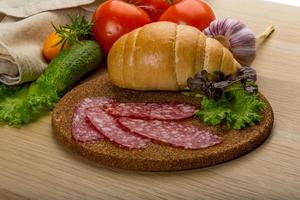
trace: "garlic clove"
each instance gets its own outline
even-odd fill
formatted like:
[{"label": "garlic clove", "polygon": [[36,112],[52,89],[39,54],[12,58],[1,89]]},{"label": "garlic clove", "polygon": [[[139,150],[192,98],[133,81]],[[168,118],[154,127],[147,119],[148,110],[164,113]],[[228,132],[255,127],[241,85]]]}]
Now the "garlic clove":
[{"label": "garlic clove", "polygon": [[251,66],[251,64],[254,60],[256,56],[256,38],[253,32],[244,24],[238,20],[231,18],[227,18],[223,20],[215,20],[203,31],[206,36],[212,37],[216,39],[232,52],[235,59],[243,66]]}]

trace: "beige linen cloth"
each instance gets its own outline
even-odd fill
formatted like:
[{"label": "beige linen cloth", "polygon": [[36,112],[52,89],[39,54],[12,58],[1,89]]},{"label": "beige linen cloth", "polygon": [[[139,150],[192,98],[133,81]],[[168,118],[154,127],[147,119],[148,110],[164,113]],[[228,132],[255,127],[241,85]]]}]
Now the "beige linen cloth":
[{"label": "beige linen cloth", "polygon": [[4,14],[5,16],[0,24],[0,82],[9,85],[15,85],[31,81],[37,79],[47,66],[48,62],[43,58],[42,51],[43,43],[45,39],[53,30],[51,23],[58,25],[62,25],[70,22],[69,16],[81,14],[85,15],[89,19],[90,19],[94,11],[103,0],[0,0],[0,15]]}]

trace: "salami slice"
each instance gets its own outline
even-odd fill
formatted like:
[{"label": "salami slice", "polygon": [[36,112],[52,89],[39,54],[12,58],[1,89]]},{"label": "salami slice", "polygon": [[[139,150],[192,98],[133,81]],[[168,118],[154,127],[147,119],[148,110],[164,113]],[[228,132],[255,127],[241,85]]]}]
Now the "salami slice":
[{"label": "salami slice", "polygon": [[86,114],[91,123],[93,124],[95,128],[99,131],[107,138],[111,141],[116,143],[124,147],[132,149],[136,149],[145,148],[150,141],[149,139],[146,139],[128,131],[123,130],[113,116],[110,115],[104,111],[99,107],[92,107],[94,108],[89,108],[86,110]]},{"label": "salami slice", "polygon": [[103,108],[103,110],[111,115],[118,117],[124,117],[141,118],[143,119],[148,117],[150,111],[148,107],[146,107],[146,103],[107,103]]},{"label": "salami slice", "polygon": [[105,111],[114,116],[121,117],[127,117],[141,119],[146,119],[155,120],[153,119],[162,120],[177,120],[184,119],[192,117],[197,109],[196,106],[187,104],[177,103],[179,104],[171,103],[112,103],[104,105],[104,109]]},{"label": "salami slice", "polygon": [[76,107],[73,115],[72,124],[72,135],[75,141],[82,142],[92,142],[100,140],[104,138],[104,136],[95,129],[86,118],[85,110],[90,107],[98,106],[102,106],[107,103],[111,103],[113,100],[107,98],[101,97],[96,97],[92,98],[87,98],[80,102]]},{"label": "salami slice", "polygon": [[179,123],[172,121],[148,120],[135,119],[123,117],[118,119],[118,122],[123,126],[132,132],[147,138],[157,141],[169,144],[176,147],[182,147],[186,149],[195,149],[206,148],[218,144],[223,140],[220,137],[206,130],[201,129],[195,126],[189,125],[183,125]]}]

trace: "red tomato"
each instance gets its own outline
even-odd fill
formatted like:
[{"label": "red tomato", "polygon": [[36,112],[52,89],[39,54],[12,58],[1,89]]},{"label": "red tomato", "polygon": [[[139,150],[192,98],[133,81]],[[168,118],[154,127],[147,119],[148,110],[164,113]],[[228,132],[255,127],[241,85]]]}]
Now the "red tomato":
[{"label": "red tomato", "polygon": [[93,17],[94,26],[93,29],[94,36],[97,42],[101,45],[104,50],[104,53],[107,55],[114,42],[120,37],[125,34],[135,29],[151,22],[150,18],[146,12],[140,8],[136,7],[135,5],[129,4],[125,2],[117,0],[109,0],[98,7]]},{"label": "red tomato", "polygon": [[[134,4],[143,9],[147,12],[150,17],[151,17],[152,21],[158,21],[159,17],[173,4],[168,3],[168,1],[166,0],[136,0],[136,1]],[[175,0],[174,3],[176,3],[180,1],[181,0]]]},{"label": "red tomato", "polygon": [[168,8],[161,16],[159,20],[160,21],[170,21],[179,24],[184,24],[193,26],[197,28],[202,31],[203,30],[208,27],[211,22],[216,19],[215,13],[214,12],[211,6],[207,3],[201,0],[184,0]]}]

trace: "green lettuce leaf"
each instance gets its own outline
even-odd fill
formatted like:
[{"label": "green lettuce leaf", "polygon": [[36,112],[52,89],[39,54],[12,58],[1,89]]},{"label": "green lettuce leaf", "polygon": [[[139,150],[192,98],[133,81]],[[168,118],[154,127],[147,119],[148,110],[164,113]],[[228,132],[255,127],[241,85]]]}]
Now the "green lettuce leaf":
[{"label": "green lettuce leaf", "polygon": [[259,94],[250,93],[245,90],[241,83],[233,85],[225,90],[221,98],[217,100],[213,100],[206,97],[203,98],[201,105],[201,110],[195,114],[196,116],[202,119],[206,124],[211,125],[217,125],[225,122],[228,127],[238,130],[250,125],[253,125],[260,121],[262,117],[261,112],[264,106],[264,102],[260,99]]},{"label": "green lettuce leaf", "polygon": [[0,85],[0,122],[9,124],[10,125],[18,126],[29,122],[35,119],[46,112],[52,110],[54,106],[58,101],[59,97],[56,91],[52,86],[41,81],[30,84],[27,84],[17,88],[9,88],[8,86]]}]

